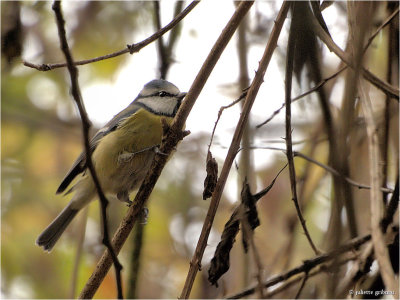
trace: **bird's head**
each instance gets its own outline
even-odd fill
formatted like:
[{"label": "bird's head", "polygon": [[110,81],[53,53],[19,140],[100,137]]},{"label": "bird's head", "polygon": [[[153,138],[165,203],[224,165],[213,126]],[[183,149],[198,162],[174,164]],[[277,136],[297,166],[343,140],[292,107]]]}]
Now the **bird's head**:
[{"label": "bird's head", "polygon": [[158,79],[160,80],[153,80],[147,83],[143,88],[136,99],[135,102],[153,113],[160,115],[166,115],[164,116],[174,117],[180,105],[183,98],[185,97],[186,93],[182,93],[175,85],[165,80]]}]

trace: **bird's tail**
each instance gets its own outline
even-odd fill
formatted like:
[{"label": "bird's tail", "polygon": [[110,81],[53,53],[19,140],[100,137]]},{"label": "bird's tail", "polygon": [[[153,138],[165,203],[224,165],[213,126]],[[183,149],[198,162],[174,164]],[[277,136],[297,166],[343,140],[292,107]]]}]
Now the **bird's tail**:
[{"label": "bird's tail", "polygon": [[75,217],[79,210],[71,208],[71,203],[65,207],[62,211],[53,221],[39,236],[36,241],[36,245],[43,247],[45,251],[49,251],[50,252],[62,234],[73,219]]}]

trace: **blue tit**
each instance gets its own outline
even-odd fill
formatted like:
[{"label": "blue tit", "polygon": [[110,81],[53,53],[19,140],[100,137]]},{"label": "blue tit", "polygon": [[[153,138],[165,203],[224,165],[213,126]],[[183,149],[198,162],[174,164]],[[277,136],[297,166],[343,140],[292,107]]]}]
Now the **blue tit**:
[{"label": "blue tit", "polygon": [[[133,102],[126,108],[116,115],[101,129],[94,136],[90,142],[92,153],[92,160],[103,191],[109,197],[130,203],[129,194],[140,185],[150,167],[157,148],[161,142],[163,132],[161,119],[165,118],[167,123],[171,123],[186,93],[181,93],[176,86],[166,80],[153,80],[146,84]],[[70,188],[66,194],[73,192],[72,198],[68,204],[48,227],[38,237],[36,243],[47,251],[51,251],[57,241],[78,212],[94,199],[97,193],[94,183],[85,163],[85,152],[82,152],[57,189],[57,194],[64,192],[74,178],[78,176],[76,183]]]}]

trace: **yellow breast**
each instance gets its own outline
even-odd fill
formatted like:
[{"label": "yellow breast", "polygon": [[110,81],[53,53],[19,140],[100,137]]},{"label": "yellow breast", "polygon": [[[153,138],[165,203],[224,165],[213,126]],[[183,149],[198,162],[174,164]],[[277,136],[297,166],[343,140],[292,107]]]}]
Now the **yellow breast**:
[{"label": "yellow breast", "polygon": [[[93,161],[96,168],[97,175],[105,190],[111,192],[117,192],[125,185],[132,185],[129,191],[136,186],[137,182],[141,181],[150,166],[154,153],[154,147],[159,146],[162,138],[162,129],[161,116],[156,115],[143,109],[139,109],[136,113],[125,119],[118,128],[101,139],[93,154]],[[137,153],[130,160],[123,163],[119,162],[119,156],[124,153]],[[166,117],[167,123],[172,123],[172,118]],[[139,152],[146,149],[149,149],[143,152]]]}]

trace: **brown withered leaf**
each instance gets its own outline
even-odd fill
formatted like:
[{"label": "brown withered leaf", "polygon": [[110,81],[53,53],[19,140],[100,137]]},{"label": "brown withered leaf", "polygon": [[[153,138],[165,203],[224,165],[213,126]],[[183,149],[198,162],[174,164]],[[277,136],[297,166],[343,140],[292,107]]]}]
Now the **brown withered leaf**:
[{"label": "brown withered leaf", "polygon": [[215,159],[212,155],[210,151],[208,151],[206,169],[207,175],[204,181],[203,201],[204,200],[208,199],[207,198],[211,197],[216,185],[218,177],[218,165]]},{"label": "brown withered leaf", "polygon": [[210,264],[210,267],[208,271],[208,281],[213,285],[219,286],[217,282],[220,277],[229,270],[230,264],[229,258],[231,249],[235,241],[235,238],[239,230],[239,207],[237,207],[226,224],[225,225],[223,232],[221,236],[221,240],[217,246],[216,250]]},{"label": "brown withered leaf", "polygon": [[[239,230],[240,223],[245,207],[242,202],[233,212],[227,223],[225,224],[221,239],[212,258],[208,272],[208,281],[212,284],[218,286],[217,280],[229,270],[230,264],[229,260],[230,256],[230,252],[232,248]],[[250,206],[247,216],[250,226],[256,228],[259,224],[255,203],[261,198],[268,193],[274,184],[277,178],[286,167],[287,163],[278,173],[272,181],[270,185],[261,191],[254,195],[252,195],[246,182],[245,183],[242,192],[247,195],[245,197],[251,198],[251,203],[247,206]],[[254,206],[254,208],[250,207]]]},{"label": "brown withered leaf", "polygon": [[[247,225],[243,223],[245,222],[248,224],[251,231],[255,231],[253,230],[260,225],[260,221],[258,215],[257,209],[255,204],[257,200],[251,192],[250,187],[248,183],[246,178],[243,184],[243,187],[241,193],[241,198],[242,214],[241,218],[242,228]],[[248,243],[250,238],[247,230],[242,230],[242,242],[244,250],[247,254],[248,248]]]}]

